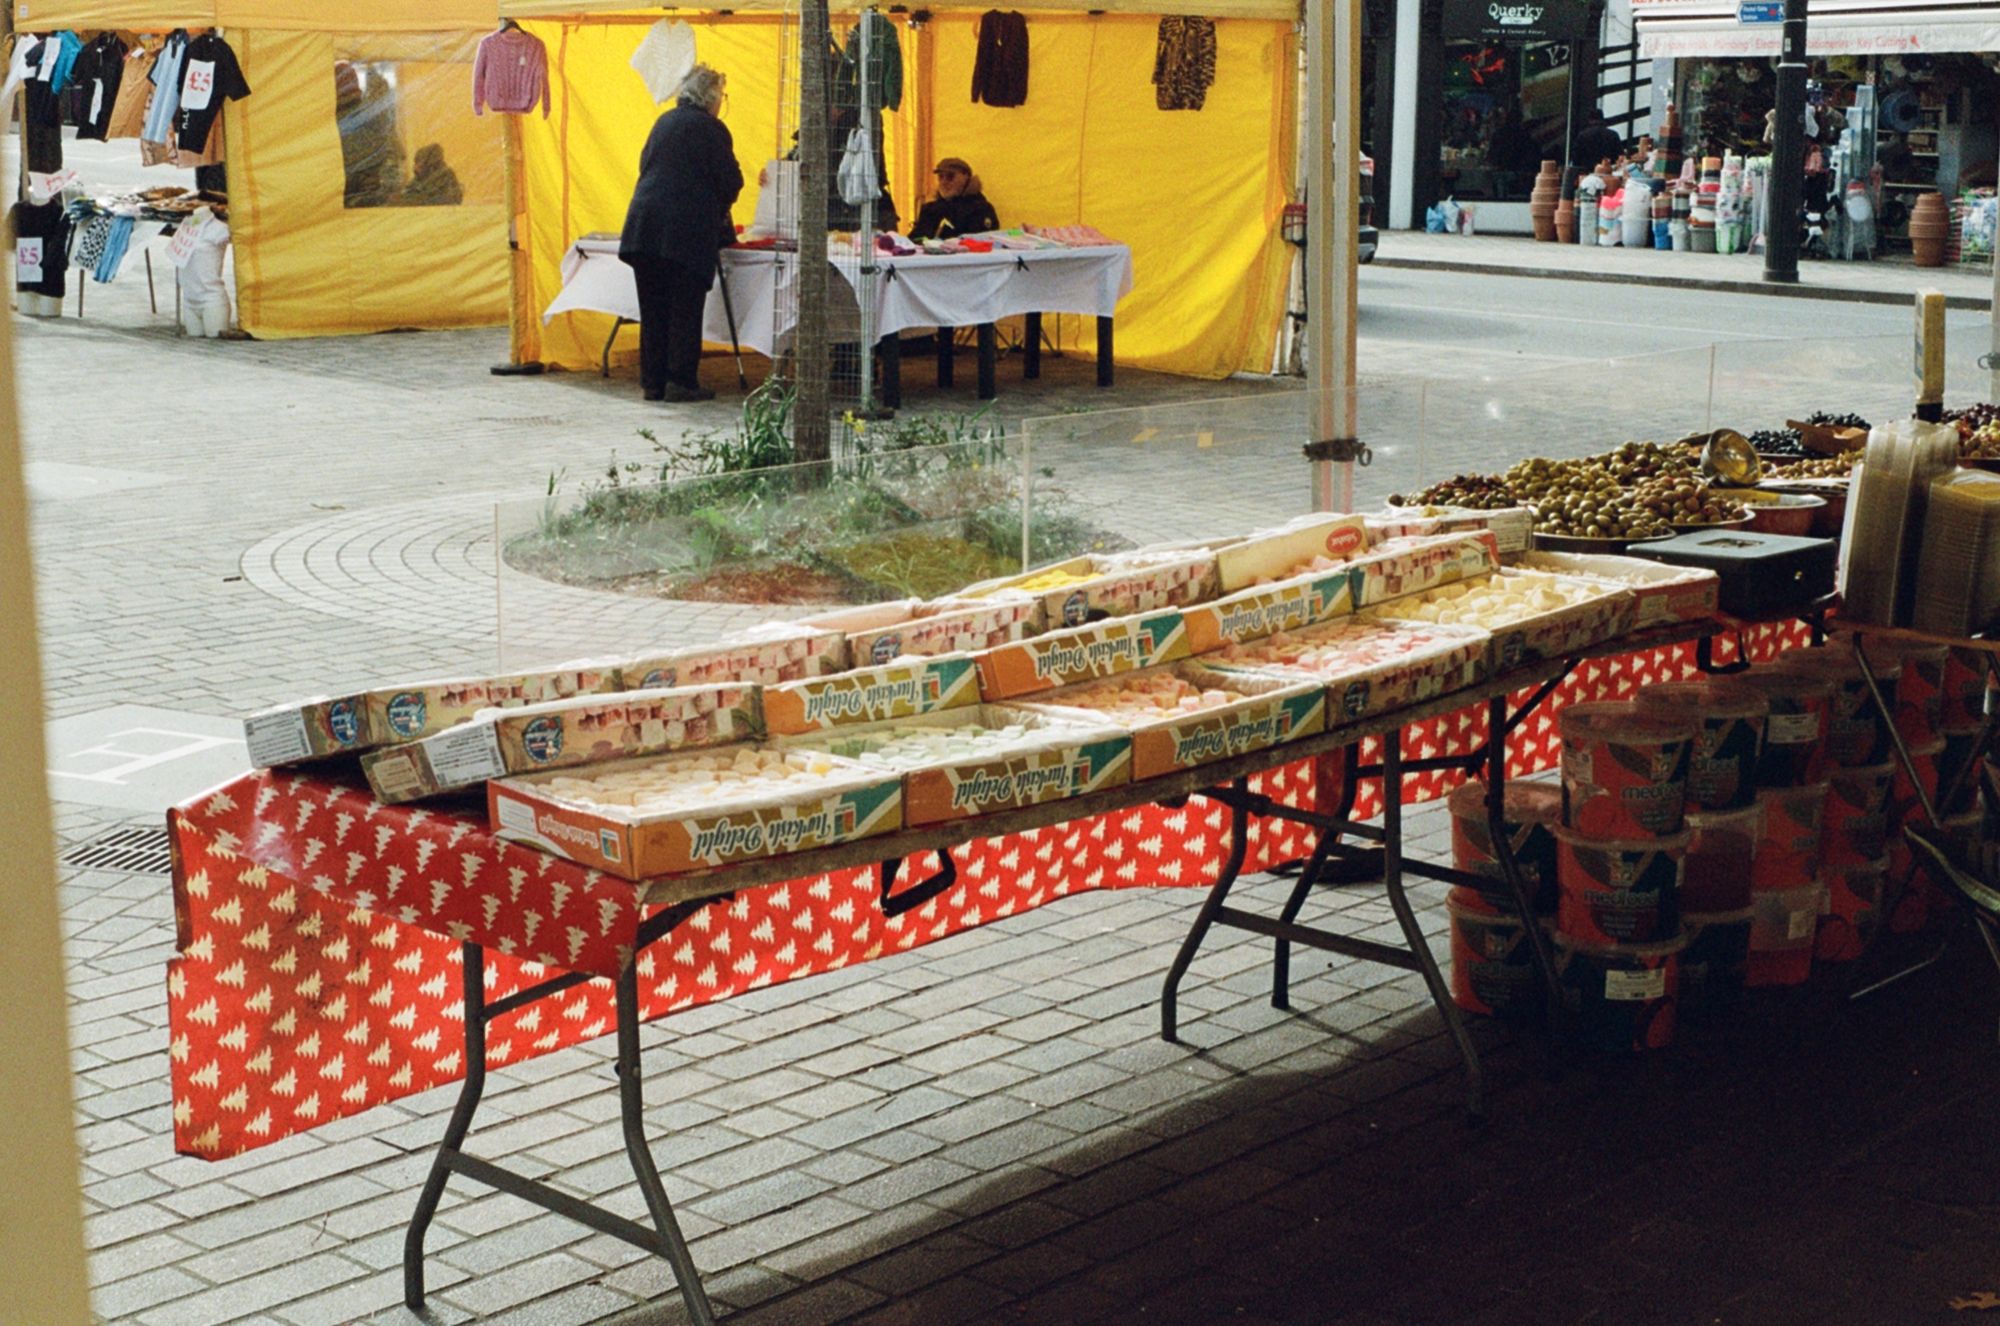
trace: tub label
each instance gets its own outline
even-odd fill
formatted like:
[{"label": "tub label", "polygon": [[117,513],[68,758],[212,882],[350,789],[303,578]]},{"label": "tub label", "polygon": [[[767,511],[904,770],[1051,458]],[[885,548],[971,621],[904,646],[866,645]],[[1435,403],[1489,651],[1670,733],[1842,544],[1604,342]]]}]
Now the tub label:
[{"label": "tub label", "polygon": [[1605,974],[1605,996],[1607,1001],[1624,1002],[1644,1002],[1662,999],[1666,996],[1667,970],[1663,967],[1637,971],[1610,970]]},{"label": "tub label", "polygon": [[1781,714],[1773,712],[1769,716],[1766,729],[1766,739],[1770,744],[1781,745],[1809,744],[1818,741],[1820,734],[1819,714],[1815,712],[1795,714]]},{"label": "tub label", "polygon": [[1812,937],[1817,924],[1818,915],[1817,910],[1802,910],[1789,913],[1787,920],[1787,935],[1789,939],[1796,940]]},{"label": "tub label", "polygon": [[1567,749],[1561,754],[1562,775],[1581,784],[1595,785],[1594,764],[1591,752],[1583,749]]}]

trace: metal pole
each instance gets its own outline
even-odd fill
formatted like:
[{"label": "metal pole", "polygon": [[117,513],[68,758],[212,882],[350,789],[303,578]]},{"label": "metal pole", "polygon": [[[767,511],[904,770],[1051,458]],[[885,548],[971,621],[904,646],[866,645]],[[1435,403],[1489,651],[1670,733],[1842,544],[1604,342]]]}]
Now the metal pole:
[{"label": "metal pole", "polygon": [[1993,263],[1993,274],[1994,280],[1991,305],[1989,310],[1992,350],[1985,364],[1992,374],[1989,400],[2000,401],[2000,254],[1996,254]]},{"label": "metal pole", "polygon": [[1314,0],[1307,12],[1308,193],[1310,230],[1308,242],[1308,350],[1314,391],[1312,428],[1313,500],[1317,511],[1351,510],[1357,425],[1356,352],[1361,39],[1361,0]]},{"label": "metal pole", "polygon": [[1803,179],[1807,27],[1807,0],[1785,0],[1781,55],[1778,63],[1772,165],[1766,213],[1766,243],[1764,279],[1776,283],[1798,282],[1799,224]]},{"label": "metal pole", "polygon": [[[871,189],[861,205],[856,243],[860,246],[857,300],[859,324],[859,408],[864,418],[873,411],[873,386],[875,303],[874,279],[876,272],[874,241],[877,195],[870,179]],[[860,71],[857,110],[857,128],[868,138],[871,162],[879,161],[882,148],[873,131],[871,60],[871,10],[863,9],[859,17],[859,51]]]}]

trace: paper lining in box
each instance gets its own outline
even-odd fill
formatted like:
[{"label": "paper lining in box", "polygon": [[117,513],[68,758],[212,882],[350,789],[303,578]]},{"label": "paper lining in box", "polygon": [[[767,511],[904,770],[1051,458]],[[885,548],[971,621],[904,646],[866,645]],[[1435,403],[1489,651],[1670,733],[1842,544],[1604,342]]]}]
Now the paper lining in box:
[{"label": "paper lining in box", "polygon": [[809,619],[805,624],[838,632],[846,638],[848,659],[856,667],[886,664],[899,657],[970,653],[1027,637],[1043,616],[1038,604],[1024,597],[1004,596],[982,601],[946,599],[928,601],[913,599],[842,610]]},{"label": "paper lining in box", "polygon": [[495,780],[487,785],[490,825],[499,836],[635,881],[823,847],[889,832],[901,827],[901,778],[881,775],[825,755],[828,772],[817,779],[734,797],[710,792],[645,808],[605,803],[577,790],[589,779],[625,776],[634,771],[668,770],[730,754],[730,748],[627,760],[575,771],[553,770]]},{"label": "paper lining in box", "polygon": [[848,724],[900,719],[979,702],[978,672],[971,656],[957,655],[926,659],[918,659],[767,687],[762,695],[766,730],[774,735],[791,735]]},{"label": "paper lining in box", "polygon": [[1251,640],[1337,618],[1353,613],[1357,572],[1336,570],[1246,590],[1182,610],[1191,653],[1201,655],[1234,642]]},{"label": "paper lining in box", "polygon": [[1468,580],[1494,571],[1500,562],[1492,534],[1484,531],[1468,534],[1446,534],[1386,539],[1351,564],[1357,580],[1356,609],[1372,606],[1462,580]]},{"label": "paper lining in box", "polygon": [[1169,713],[1159,719],[1133,723],[1084,703],[1079,693],[1107,682],[1083,683],[1018,703],[1021,708],[1073,717],[1078,721],[1112,722],[1126,728],[1132,735],[1132,778],[1137,781],[1282,744],[1323,731],[1326,719],[1326,689],[1316,680],[1247,673],[1223,673],[1189,660],[1122,676],[1120,682],[1135,683],[1156,675],[1171,675],[1203,689],[1227,689],[1248,698],[1186,713]]},{"label": "paper lining in box", "polygon": [[[1252,587],[1292,581],[1313,573],[1330,571],[1334,565],[1367,553],[1370,542],[1365,523],[1360,516],[1330,516],[1321,514],[1305,517],[1271,529],[1261,530],[1216,552],[1220,592],[1227,595]],[[1324,564],[1314,568],[1315,559]]]},{"label": "paper lining in box", "polygon": [[619,690],[622,682],[617,664],[603,661],[578,661],[535,670],[494,676],[442,679],[375,689],[366,694],[369,732],[377,744],[394,744],[418,740],[464,722],[489,709],[503,709]]},{"label": "paper lining in box", "polygon": [[627,661],[623,668],[624,680],[631,689],[671,687],[723,682],[775,684],[838,672],[848,664],[843,637],[838,632],[798,623],[767,623],[720,643],[661,652]]},{"label": "paper lining in box", "polygon": [[1184,619],[1178,611],[1111,619],[1082,627],[1058,631],[980,653],[977,658],[981,696],[988,701],[1005,700],[1054,689],[1059,686],[1113,675],[1185,658],[1190,654]]},{"label": "paper lining in box", "polygon": [[1203,659],[1219,671],[1317,679],[1329,693],[1328,728],[1422,703],[1478,683],[1486,676],[1491,640],[1489,633],[1478,628],[1380,619],[1342,619],[1301,630],[1232,646]]},{"label": "paper lining in box", "polygon": [[1664,564],[1636,558],[1610,555],[1536,551],[1526,554],[1517,564],[1523,569],[1548,571],[1584,579],[1607,581],[1629,590],[1635,598],[1635,628],[1707,619],[1718,611],[1720,580],[1713,571]]},{"label": "paper lining in box", "polygon": [[416,742],[372,752],[363,758],[363,769],[378,800],[393,804],[471,787],[510,774],[752,740],[763,734],[759,696],[755,686],[731,685],[620,692],[484,713],[477,719]]},{"label": "paper lining in box", "polygon": [[279,767],[318,758],[361,751],[377,744],[370,730],[365,695],[320,697],[296,704],[278,707],[249,716],[244,720],[245,740],[252,766],[260,768]]},{"label": "paper lining in box", "polygon": [[1196,551],[1183,555],[1140,558],[1141,564],[1121,563],[1116,556],[1086,555],[1043,567],[1022,575],[980,583],[960,591],[954,598],[975,599],[1028,595],[1041,605],[1042,617],[1037,630],[1057,630],[1107,618],[1154,612],[1211,599],[1220,591],[1215,553]]},{"label": "paper lining in box", "polygon": [[974,726],[991,729],[1024,724],[1030,731],[1006,744],[902,769],[905,824],[917,826],[1067,798],[1128,782],[1131,774],[1131,735],[1115,725],[1066,720],[1020,708],[983,705],[950,710],[893,722],[864,725],[779,739],[779,746],[825,751],[867,766],[874,762],[856,749],[883,735],[922,728],[948,733],[953,729]]},{"label": "paper lining in box", "polygon": [[1464,585],[1449,585],[1366,610],[1370,618],[1426,621],[1425,608],[1437,605],[1437,596],[1450,593],[1454,597],[1484,592],[1501,585],[1532,591],[1540,581],[1580,597],[1582,601],[1538,611],[1507,620],[1480,623],[1491,635],[1488,670],[1494,675],[1540,660],[1561,657],[1631,631],[1636,602],[1628,590],[1604,581],[1588,581],[1544,572],[1503,569]]},{"label": "paper lining in box", "polygon": [[1526,507],[1478,509],[1432,505],[1423,507],[1389,507],[1365,517],[1369,529],[1377,541],[1392,538],[1483,531],[1490,531],[1494,535],[1496,552],[1503,557],[1514,557],[1527,551],[1532,543],[1533,513]]}]

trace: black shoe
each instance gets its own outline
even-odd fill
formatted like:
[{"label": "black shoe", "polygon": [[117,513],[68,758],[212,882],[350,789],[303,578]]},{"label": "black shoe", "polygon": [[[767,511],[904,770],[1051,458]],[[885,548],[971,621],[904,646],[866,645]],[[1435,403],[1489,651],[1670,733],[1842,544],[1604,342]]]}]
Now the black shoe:
[{"label": "black shoe", "polygon": [[664,391],[645,391],[643,394],[643,400],[647,402],[659,402],[665,399]]},{"label": "black shoe", "polygon": [[715,392],[698,387],[690,387],[671,382],[665,389],[664,399],[671,403],[695,403],[714,399]]}]

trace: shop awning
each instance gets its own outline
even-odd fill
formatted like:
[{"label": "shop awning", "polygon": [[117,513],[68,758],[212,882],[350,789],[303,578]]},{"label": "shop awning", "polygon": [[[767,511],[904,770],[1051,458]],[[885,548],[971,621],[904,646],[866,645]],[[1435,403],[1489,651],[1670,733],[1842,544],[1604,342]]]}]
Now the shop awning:
[{"label": "shop awning", "polygon": [[[1925,0],[1811,0],[1807,43],[1811,55],[1928,54],[2000,51],[2000,4],[1954,4]],[[1634,23],[1643,58],[1775,57],[1779,52],[1781,26],[1776,23],[1739,23],[1737,0],[1633,0]]]}]

